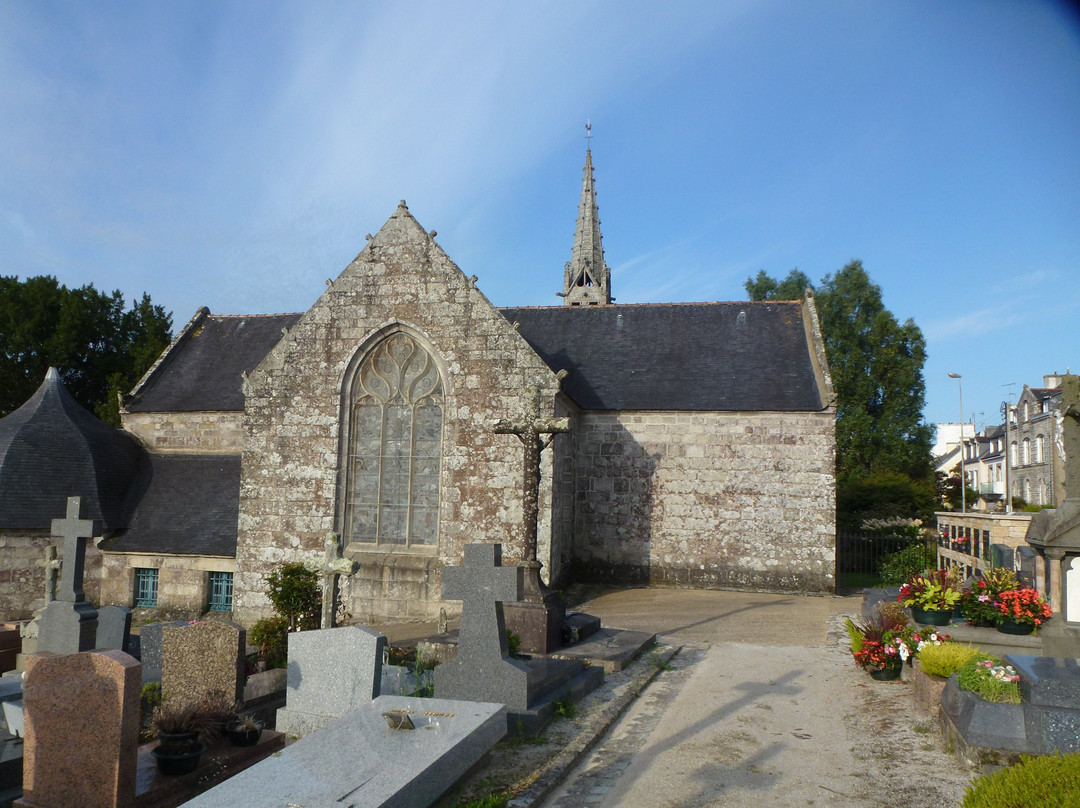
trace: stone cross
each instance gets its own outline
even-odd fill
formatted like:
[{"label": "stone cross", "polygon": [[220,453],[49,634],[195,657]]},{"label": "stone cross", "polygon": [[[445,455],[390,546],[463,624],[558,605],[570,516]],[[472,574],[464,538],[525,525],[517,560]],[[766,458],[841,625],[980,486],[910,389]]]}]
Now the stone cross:
[{"label": "stone cross", "polygon": [[68,497],[66,518],[52,520],[52,535],[63,538],[64,542],[64,550],[63,563],[61,568],[59,600],[70,603],[85,601],[85,595],[82,587],[86,548],[86,541],[95,535],[95,521],[80,518],[82,497]]},{"label": "stone cross", "polygon": [[45,590],[45,600],[46,604],[56,599],[56,589],[58,574],[61,564],[57,557],[57,549],[55,545],[49,545],[44,548],[45,556],[46,581]]},{"label": "stone cross", "polygon": [[540,457],[543,450],[549,445],[555,434],[569,432],[569,419],[565,417],[559,418],[540,418],[540,390],[532,386],[527,392],[530,400],[530,413],[523,421],[511,421],[504,419],[497,422],[494,428],[496,434],[516,434],[524,445],[523,480],[522,488],[523,498],[523,518],[522,527],[525,557],[525,561],[534,563],[537,559],[537,530],[539,485],[541,476]]},{"label": "stone cross", "polygon": [[355,563],[350,559],[346,559],[341,556],[337,536],[333,533],[328,533],[324,543],[324,561],[322,569],[323,578],[322,585],[322,610],[320,628],[325,629],[333,628],[337,601],[337,595],[338,579],[340,575],[350,576],[354,573]]},{"label": "stone cross", "polygon": [[465,546],[464,566],[442,568],[442,595],[444,599],[463,600],[458,655],[435,669],[436,691],[443,698],[503,703],[512,709],[526,709],[528,704],[528,667],[522,662],[508,658],[507,639],[502,607],[503,601],[514,602],[522,596],[524,572],[522,567],[501,567],[501,544],[470,544]]}]

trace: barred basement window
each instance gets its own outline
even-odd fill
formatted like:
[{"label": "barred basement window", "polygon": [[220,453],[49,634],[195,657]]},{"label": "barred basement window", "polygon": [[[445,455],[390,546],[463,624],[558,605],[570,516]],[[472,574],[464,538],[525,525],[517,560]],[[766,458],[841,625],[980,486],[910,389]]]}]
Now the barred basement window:
[{"label": "barred basement window", "polygon": [[229,572],[209,572],[209,610],[219,612],[232,612],[233,573]]},{"label": "barred basement window", "polygon": [[135,607],[156,607],[158,595],[158,569],[135,568]]},{"label": "barred basement window", "polygon": [[431,546],[437,544],[440,466],[443,422],[443,382],[433,357],[415,339],[399,331],[378,344],[362,361],[353,382],[348,413],[349,423],[348,476],[345,501],[345,530],[348,541],[400,547]]}]

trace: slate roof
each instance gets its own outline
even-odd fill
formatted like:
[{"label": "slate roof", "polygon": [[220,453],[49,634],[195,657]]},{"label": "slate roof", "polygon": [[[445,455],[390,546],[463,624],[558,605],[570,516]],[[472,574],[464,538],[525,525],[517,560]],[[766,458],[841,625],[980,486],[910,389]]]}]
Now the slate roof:
[{"label": "slate roof", "polygon": [[77,403],[67,391],[55,369],[50,369],[36,393],[21,407],[0,420],[0,529],[50,529],[52,519],[65,517],[68,496],[83,496],[82,517],[102,521],[106,531],[125,527],[133,504],[141,491],[141,477],[149,467],[146,453],[130,434],[107,425]]},{"label": "slate roof", "polygon": [[149,485],[132,518],[128,529],[101,543],[101,549],[106,551],[235,556],[237,540],[241,459],[239,455],[150,454],[151,468]]},{"label": "slate roof", "polygon": [[583,409],[603,410],[792,411],[818,411],[825,407],[815,376],[800,303],[796,302],[741,302],[574,307],[568,306],[499,309],[508,321],[520,323],[519,332],[554,371],[568,369],[562,390]]},{"label": "slate roof", "polygon": [[192,411],[241,411],[244,405],[241,374],[251,372],[282,337],[282,330],[293,326],[303,316],[299,313],[262,315],[213,315],[204,310],[206,315],[195,317],[167,350],[161,362],[136,389],[131,399],[124,403],[129,412]]}]

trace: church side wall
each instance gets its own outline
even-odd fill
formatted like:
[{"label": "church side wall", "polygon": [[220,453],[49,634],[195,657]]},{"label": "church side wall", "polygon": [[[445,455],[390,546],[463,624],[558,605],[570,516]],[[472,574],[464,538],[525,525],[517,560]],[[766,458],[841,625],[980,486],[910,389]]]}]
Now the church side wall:
[{"label": "church side wall", "polygon": [[835,587],[835,414],[831,409],[820,413],[694,413],[650,412],[581,414],[575,436],[577,463],[574,569],[584,579],[805,592],[832,592]]},{"label": "church side wall", "polygon": [[[235,574],[236,564],[234,558],[221,556],[157,555],[151,554],[102,552],[102,567],[100,604],[124,606],[135,610],[136,621],[147,620],[196,619],[207,611],[210,593],[209,572],[229,572]],[[152,608],[135,608],[135,569],[158,569],[158,607]]]},{"label": "church side wall", "polygon": [[242,413],[230,411],[208,412],[126,412],[122,414],[122,426],[135,435],[151,450],[162,452],[176,451],[181,452],[231,453],[238,454],[242,448]]}]

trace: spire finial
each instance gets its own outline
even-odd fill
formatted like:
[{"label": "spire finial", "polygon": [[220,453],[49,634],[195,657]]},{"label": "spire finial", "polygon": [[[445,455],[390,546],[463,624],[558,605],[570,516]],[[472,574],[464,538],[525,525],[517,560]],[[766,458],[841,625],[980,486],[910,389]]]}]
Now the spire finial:
[{"label": "spire finial", "polygon": [[587,121],[585,127],[586,133],[585,137],[587,141],[587,150],[591,150],[591,137],[592,139],[591,130],[591,119],[587,118]]}]

